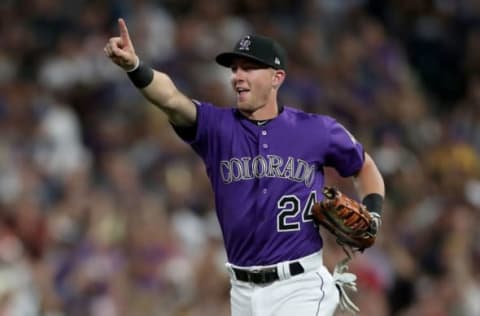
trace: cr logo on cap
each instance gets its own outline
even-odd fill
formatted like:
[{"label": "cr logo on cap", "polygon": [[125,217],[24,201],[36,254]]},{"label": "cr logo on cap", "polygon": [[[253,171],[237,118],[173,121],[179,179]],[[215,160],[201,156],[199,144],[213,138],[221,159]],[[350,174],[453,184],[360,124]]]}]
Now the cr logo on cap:
[{"label": "cr logo on cap", "polygon": [[249,51],[251,43],[250,36],[246,36],[239,42],[239,46],[238,49],[240,50],[244,50]]}]

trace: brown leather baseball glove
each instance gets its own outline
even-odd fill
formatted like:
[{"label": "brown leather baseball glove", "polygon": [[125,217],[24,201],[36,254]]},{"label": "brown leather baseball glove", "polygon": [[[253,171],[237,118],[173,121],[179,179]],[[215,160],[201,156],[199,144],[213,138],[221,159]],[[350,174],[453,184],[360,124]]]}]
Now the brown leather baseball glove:
[{"label": "brown leather baseball glove", "polygon": [[316,223],[327,229],[337,238],[337,242],[343,247],[348,246],[353,250],[361,251],[372,246],[375,241],[378,226],[378,222],[374,219],[374,215],[368,211],[364,205],[348,197],[340,192],[337,188],[331,187],[325,187],[323,191],[324,199],[315,203],[312,209],[313,216]]}]

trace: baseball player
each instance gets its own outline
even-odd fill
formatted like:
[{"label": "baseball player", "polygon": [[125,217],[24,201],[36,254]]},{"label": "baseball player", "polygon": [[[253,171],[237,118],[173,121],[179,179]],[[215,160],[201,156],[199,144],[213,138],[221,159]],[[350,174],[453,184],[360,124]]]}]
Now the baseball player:
[{"label": "baseball player", "polygon": [[227,268],[231,276],[231,315],[236,316],[250,316],[333,315],[339,302],[339,295],[333,278],[322,262],[322,238],[312,220],[311,209],[314,202],[322,198],[320,193],[324,184],[323,166],[333,166],[343,177],[352,177],[359,195],[370,210],[380,214],[384,193],[384,182],[375,164],[359,142],[337,121],[327,116],[306,113],[291,107],[278,105],[277,94],[286,76],[286,56],[284,50],[271,38],[249,34],[238,41],[233,50],[216,56],[216,63],[231,69],[231,85],[236,95],[236,107],[220,108],[207,102],[195,101],[180,92],[167,74],[154,70],[143,63],[136,54],[124,20],[118,19],[120,36],[110,38],[104,49],[107,56],[116,64],[125,70],[132,82],[148,100],[165,113],[178,135],[189,144],[203,160],[215,195],[216,209],[222,232],[228,260]]}]

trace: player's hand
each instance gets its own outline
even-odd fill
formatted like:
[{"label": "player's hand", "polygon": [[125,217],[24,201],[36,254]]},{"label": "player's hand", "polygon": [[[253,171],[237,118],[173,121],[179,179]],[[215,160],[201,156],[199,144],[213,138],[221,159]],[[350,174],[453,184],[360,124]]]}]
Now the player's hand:
[{"label": "player's hand", "polygon": [[138,62],[138,57],[135,53],[135,51],[129,35],[128,29],[125,22],[123,18],[118,18],[118,25],[120,33],[119,37],[111,37],[105,46],[104,51],[107,56],[116,64],[122,68],[126,71],[132,70],[136,66]]}]

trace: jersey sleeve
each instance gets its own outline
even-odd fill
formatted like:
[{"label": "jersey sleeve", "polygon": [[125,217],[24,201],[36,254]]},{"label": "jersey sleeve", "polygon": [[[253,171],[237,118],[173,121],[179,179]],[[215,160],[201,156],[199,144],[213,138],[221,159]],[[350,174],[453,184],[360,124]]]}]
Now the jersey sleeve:
[{"label": "jersey sleeve", "polygon": [[215,129],[220,119],[220,114],[216,107],[208,103],[200,102],[195,100],[191,100],[197,108],[197,119],[194,126],[186,129],[177,127],[174,126],[174,130],[180,138],[191,146],[201,157],[206,158],[208,154],[208,146],[209,141],[208,139],[209,135],[212,135],[211,130]]},{"label": "jersey sleeve", "polygon": [[346,177],[352,176],[359,172],[364,162],[365,157],[364,148],[345,127],[334,119],[330,118],[327,122],[327,127],[329,143],[325,158],[325,165],[336,169],[341,176]]}]

